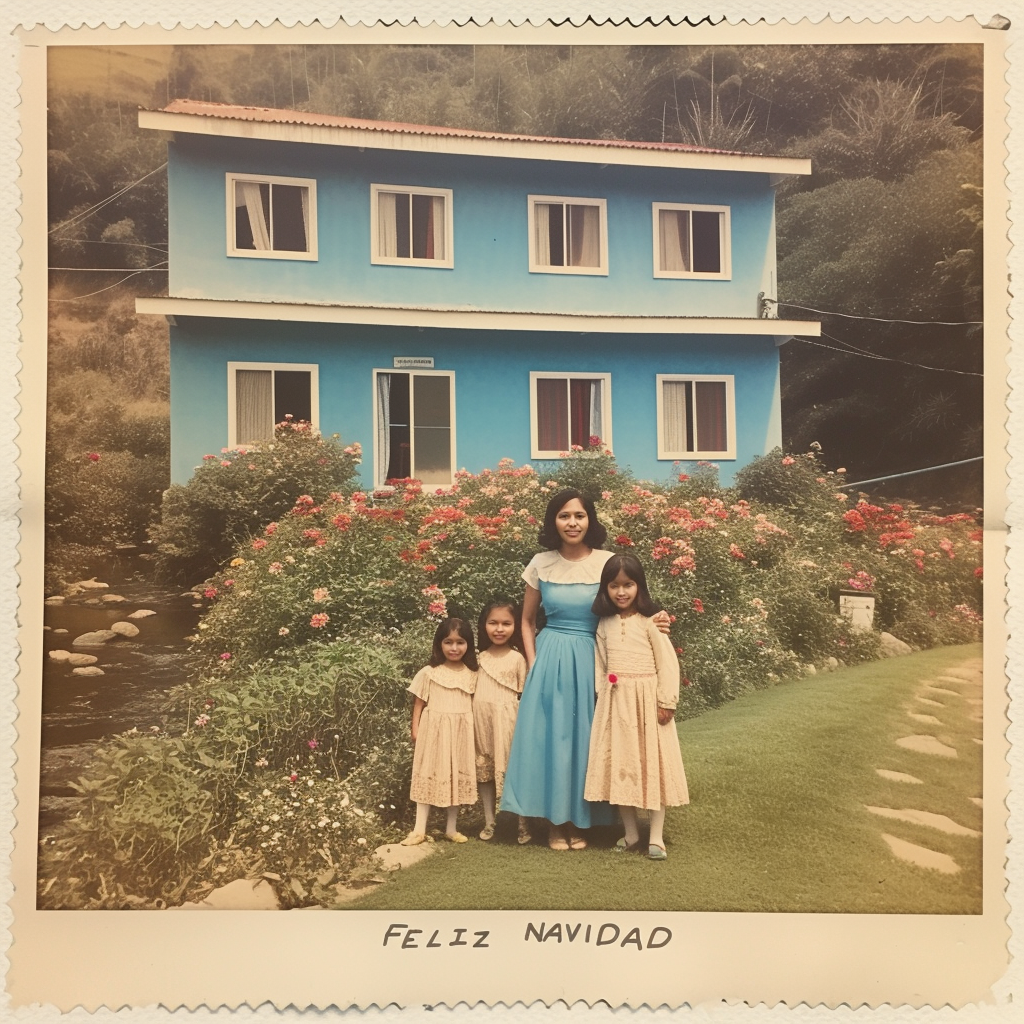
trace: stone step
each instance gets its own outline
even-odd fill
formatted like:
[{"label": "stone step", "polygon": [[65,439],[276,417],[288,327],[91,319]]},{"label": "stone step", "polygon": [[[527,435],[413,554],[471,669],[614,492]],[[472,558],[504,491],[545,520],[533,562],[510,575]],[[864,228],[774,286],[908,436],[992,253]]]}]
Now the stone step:
[{"label": "stone step", "polygon": [[941,742],[932,735],[913,735],[907,737],[903,737],[896,740],[896,745],[915,752],[950,758],[954,758],[958,756],[956,749]]},{"label": "stone step", "polygon": [[923,868],[935,870],[947,874],[957,874],[960,870],[959,865],[950,856],[916,845],[883,832],[882,837],[888,845],[893,855],[902,860]]},{"label": "stone step", "polygon": [[947,834],[978,837],[982,833],[961,825],[945,815],[914,809],[895,809],[865,805],[865,809],[874,814],[884,817],[934,828]]},{"label": "stone step", "polygon": [[913,784],[923,784],[923,781],[910,774],[898,771],[876,768],[876,773],[887,780],[892,781]]}]

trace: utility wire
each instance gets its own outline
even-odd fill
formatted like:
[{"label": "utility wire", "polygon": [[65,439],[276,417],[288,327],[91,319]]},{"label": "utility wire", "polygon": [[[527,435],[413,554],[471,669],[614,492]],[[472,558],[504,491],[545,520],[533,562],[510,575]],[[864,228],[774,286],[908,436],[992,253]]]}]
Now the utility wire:
[{"label": "utility wire", "polygon": [[919,474],[932,471],[964,465],[976,462],[983,461],[983,455],[962,460],[903,472],[839,485],[840,490],[856,487]]},{"label": "utility wire", "polygon": [[776,305],[809,311],[824,315],[836,316],[850,319],[863,320],[886,323],[896,323],[916,325],[939,325],[954,326],[983,325],[984,321],[964,321],[956,322],[934,321],[922,321],[862,316],[822,310],[790,303],[781,303],[776,301]]},{"label": "utility wire", "polygon": [[[845,355],[891,362],[923,369],[960,375],[983,377],[983,374],[971,371],[963,371],[947,368],[935,367],[894,358],[847,348],[838,348],[829,345],[825,345],[802,336],[796,336],[795,340],[814,346],[837,352]],[[823,332],[821,335],[840,344],[847,344]]]},{"label": "utility wire", "polygon": [[60,298],[50,298],[49,302],[66,302],[75,301],[91,297],[116,287],[138,274],[148,272],[144,270],[140,270],[132,273],[108,286],[86,294],[76,296]]},{"label": "utility wire", "polygon": [[87,209],[50,229],[48,235],[79,221],[95,212],[122,196],[138,184],[167,167],[167,160],[161,165],[102,200]]},{"label": "utility wire", "polygon": [[[79,267],[48,267],[48,270],[53,271],[106,272],[118,272],[133,271],[137,268],[101,268]],[[144,268],[138,268],[137,272],[157,271],[164,272],[168,272],[168,268],[162,265],[167,261],[160,261],[160,263]]]}]

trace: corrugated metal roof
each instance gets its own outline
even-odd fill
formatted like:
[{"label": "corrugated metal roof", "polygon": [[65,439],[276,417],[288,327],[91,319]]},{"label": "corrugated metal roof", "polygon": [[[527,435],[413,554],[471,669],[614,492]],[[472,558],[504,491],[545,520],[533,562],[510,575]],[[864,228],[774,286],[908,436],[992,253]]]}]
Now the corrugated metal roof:
[{"label": "corrugated metal roof", "polygon": [[227,104],[189,99],[175,99],[162,110],[169,113],[257,122],[318,126],[395,133],[504,141],[520,141],[659,151],[671,151],[736,156],[757,156],[757,154],[703,147],[679,143],[630,140],[567,138],[480,131],[460,128],[422,125],[363,119],[293,110]]}]

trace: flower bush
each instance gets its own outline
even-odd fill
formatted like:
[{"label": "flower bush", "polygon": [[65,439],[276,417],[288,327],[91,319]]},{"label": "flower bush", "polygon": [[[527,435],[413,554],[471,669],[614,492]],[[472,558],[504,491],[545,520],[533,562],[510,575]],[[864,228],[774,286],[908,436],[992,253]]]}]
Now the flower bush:
[{"label": "flower bush", "polygon": [[207,454],[186,485],[173,485],[164,493],[160,523],[149,531],[156,548],[155,570],[164,578],[188,585],[215,572],[229,559],[237,545],[291,507],[300,495],[307,495],[312,503],[327,499],[330,494],[351,491],[361,457],[359,443],[344,446],[337,435],[325,439],[306,422],[287,419],[276,426],[273,443],[222,450],[219,454]]}]

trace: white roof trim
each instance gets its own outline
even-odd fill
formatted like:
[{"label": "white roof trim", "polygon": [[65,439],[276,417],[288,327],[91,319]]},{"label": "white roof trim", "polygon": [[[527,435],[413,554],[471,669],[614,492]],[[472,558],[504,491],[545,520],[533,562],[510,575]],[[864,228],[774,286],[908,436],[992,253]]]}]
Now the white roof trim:
[{"label": "white roof trim", "polygon": [[258,121],[174,112],[140,110],[139,127],[180,133],[412,152],[438,153],[598,164],[725,170],[783,175],[806,175],[811,173],[811,159],[641,149],[611,145],[591,146],[561,141],[543,141],[478,138],[334,126]]},{"label": "white roof trim", "polygon": [[647,316],[608,314],[570,314],[476,310],[470,309],[242,301],[170,297],[136,298],[136,311],[143,314],[303,322],[362,324],[459,329],[520,329],[557,332],[665,334],[697,334],[762,336],[787,339],[793,335],[820,336],[821,322],[748,318]]}]

